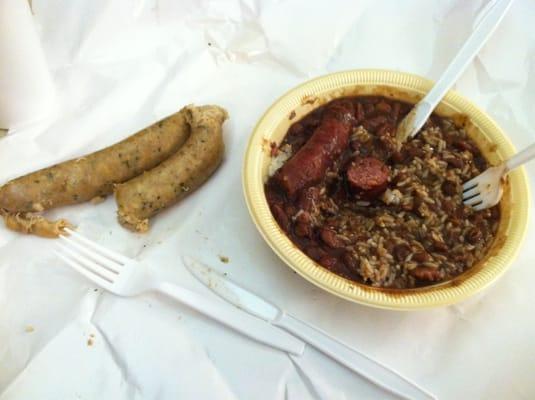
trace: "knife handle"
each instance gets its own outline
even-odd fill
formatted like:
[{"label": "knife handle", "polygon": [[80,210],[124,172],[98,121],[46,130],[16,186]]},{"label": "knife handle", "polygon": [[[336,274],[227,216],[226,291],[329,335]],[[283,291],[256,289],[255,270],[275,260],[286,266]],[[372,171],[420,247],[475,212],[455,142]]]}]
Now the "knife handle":
[{"label": "knife handle", "polygon": [[209,299],[183,287],[170,283],[165,282],[158,285],[156,290],[184,304],[206,316],[256,341],[277,349],[296,355],[301,355],[304,351],[304,343],[300,340],[284,331],[260,319],[250,316],[244,312],[219,301]]},{"label": "knife handle", "polygon": [[282,313],[281,315],[273,324],[282,328],[298,337],[342,365],[388,391],[393,393],[406,399],[435,399],[435,397],[389,368],[371,359],[328,335],[328,334],[286,313]]},{"label": "knife handle", "polygon": [[514,0],[491,0],[479,14],[472,33],[450,63],[446,68],[432,88],[420,102],[421,106],[415,120],[411,123],[410,136],[415,136],[419,131],[433,111],[471,62],[495,30],[507,12],[513,1]]}]

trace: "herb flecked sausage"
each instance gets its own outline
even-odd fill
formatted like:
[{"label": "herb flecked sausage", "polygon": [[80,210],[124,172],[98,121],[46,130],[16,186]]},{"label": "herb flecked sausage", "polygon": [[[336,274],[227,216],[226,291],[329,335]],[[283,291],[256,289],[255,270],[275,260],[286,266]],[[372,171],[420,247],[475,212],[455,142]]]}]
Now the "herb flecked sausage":
[{"label": "herb flecked sausage", "polygon": [[153,169],[123,184],[117,186],[115,195],[118,206],[118,219],[123,226],[133,231],[144,232],[148,230],[148,220],[159,211],[181,200],[207,180],[220,164],[224,153],[224,145],[222,137],[222,125],[228,116],[225,110],[216,106],[186,107],[186,118],[190,127],[191,133],[189,138],[179,151]]},{"label": "herb flecked sausage", "polygon": [[[41,236],[57,236],[58,224],[50,223],[42,218],[37,219],[28,213],[39,212],[59,206],[80,203],[112,193],[114,185],[128,180],[157,165],[174,153],[183,145],[190,133],[184,109],[150,126],[120,142],[94,153],[40,170],[15,179],[0,187],[0,208],[8,228],[27,233],[35,233]],[[44,235],[48,226],[50,232]]]}]

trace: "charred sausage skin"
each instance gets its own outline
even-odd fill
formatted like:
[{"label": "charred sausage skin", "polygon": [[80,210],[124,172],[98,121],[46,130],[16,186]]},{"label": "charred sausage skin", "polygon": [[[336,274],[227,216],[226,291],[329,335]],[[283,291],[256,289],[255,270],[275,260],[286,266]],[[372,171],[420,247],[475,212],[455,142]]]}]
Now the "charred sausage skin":
[{"label": "charred sausage skin", "polygon": [[277,173],[275,178],[290,197],[294,197],[299,191],[320,181],[334,161],[348,145],[354,112],[351,102],[335,103],[327,108],[319,126],[314,132],[310,138],[299,150]]}]

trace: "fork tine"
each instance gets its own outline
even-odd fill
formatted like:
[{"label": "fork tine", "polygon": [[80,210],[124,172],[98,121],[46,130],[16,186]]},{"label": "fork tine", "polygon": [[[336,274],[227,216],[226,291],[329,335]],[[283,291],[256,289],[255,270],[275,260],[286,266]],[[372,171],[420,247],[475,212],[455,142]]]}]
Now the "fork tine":
[{"label": "fork tine", "polygon": [[91,270],[95,274],[99,275],[100,277],[112,283],[117,276],[117,274],[112,272],[96,263],[85,256],[77,252],[61,243],[57,243],[57,248],[61,249],[65,253],[66,253],[73,259],[84,266],[87,269]]},{"label": "fork tine", "polygon": [[114,251],[112,251],[88,239],[76,232],[68,228],[64,228],[65,231],[75,238],[89,247],[95,250],[119,263],[124,264],[129,263],[130,259]]},{"label": "fork tine", "polygon": [[477,179],[479,176],[479,175],[464,183],[462,187],[463,187],[463,191],[466,191],[474,187],[477,187],[478,182]]},{"label": "fork tine", "polygon": [[484,209],[489,208],[489,205],[487,203],[481,202],[480,204],[473,206],[474,210],[479,211],[483,210]]},{"label": "fork tine", "polygon": [[465,205],[474,206],[482,202],[483,201],[481,195],[477,195],[473,197],[464,201],[464,203]]},{"label": "fork tine", "polygon": [[119,273],[119,271],[122,266],[113,260],[106,258],[95,252],[94,252],[83,246],[76,241],[70,238],[60,234],[59,238],[65,242],[70,246],[74,247],[80,252],[84,254],[112,272]]},{"label": "fork tine", "polygon": [[76,262],[65,256],[57,250],[53,250],[56,256],[58,257],[71,267],[91,281],[104,288],[109,290],[111,286],[110,282],[107,281],[95,274],[84,268]]},{"label": "fork tine", "polygon": [[467,200],[470,198],[475,196],[479,194],[478,187],[479,186],[476,186],[462,193],[463,200]]}]

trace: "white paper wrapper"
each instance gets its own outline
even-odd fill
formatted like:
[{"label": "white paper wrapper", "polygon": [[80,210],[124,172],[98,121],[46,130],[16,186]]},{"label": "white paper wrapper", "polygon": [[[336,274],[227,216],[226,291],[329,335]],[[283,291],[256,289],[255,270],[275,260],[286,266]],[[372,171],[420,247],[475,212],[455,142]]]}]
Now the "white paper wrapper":
[{"label": "white paper wrapper", "polygon": [[[410,313],[377,310],[347,302],[318,289],[290,271],[265,244],[249,218],[242,195],[240,177],[243,154],[250,131],[267,107],[282,93],[312,76],[351,68],[385,68],[408,71],[436,79],[465,38],[483,1],[370,1],[288,2],[247,0],[203,1],[60,0],[32,2],[41,38],[58,90],[63,112],[53,123],[35,124],[0,142],[0,182],[49,164],[105,147],[189,103],[216,103],[226,108],[231,116],[224,129],[228,155],[213,179],[182,203],[156,217],[147,236],[135,235],[117,225],[113,198],[95,206],[87,204],[54,210],[50,215],[68,218],[87,236],[123,253],[147,261],[155,274],[209,296],[217,298],[191,277],[178,260],[181,254],[190,254],[226,273],[237,282],[393,368],[442,398],[526,399],[535,398],[535,382],[530,375],[535,361],[534,267],[535,249],[525,244],[511,270],[492,288],[464,303],[446,308]],[[127,300],[101,292],[53,257],[51,240],[23,236],[0,229],[0,399],[178,399],[387,399],[389,395],[311,350],[295,363],[284,355],[247,339],[166,298],[150,294]],[[528,0],[517,0],[495,34],[455,87],[491,114],[519,148],[535,141],[535,51],[534,4]],[[535,241],[532,216],[526,243]],[[220,263],[218,255],[229,256],[229,264]],[[533,181],[534,164],[526,166]]]},{"label": "white paper wrapper", "polygon": [[54,88],[47,64],[33,20],[32,14],[28,2],[24,0],[3,0],[0,4],[0,128],[14,131],[21,128],[29,123],[50,117],[56,106],[56,101]]}]

